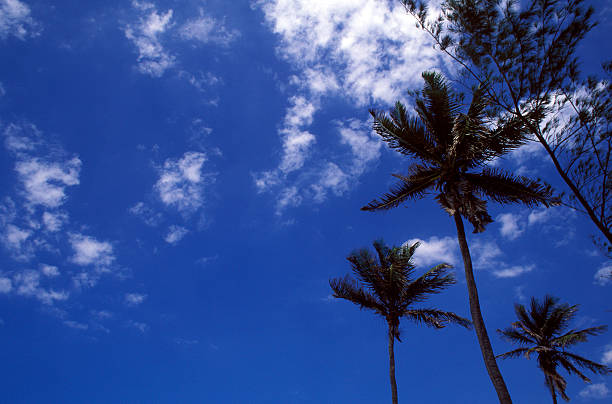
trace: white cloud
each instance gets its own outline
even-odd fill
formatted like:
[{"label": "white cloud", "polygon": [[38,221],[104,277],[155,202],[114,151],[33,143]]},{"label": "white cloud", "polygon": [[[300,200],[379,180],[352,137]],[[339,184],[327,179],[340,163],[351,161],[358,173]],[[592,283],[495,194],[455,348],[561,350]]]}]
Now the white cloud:
[{"label": "white cloud", "polygon": [[143,202],[139,202],[129,209],[129,212],[138,217],[146,224],[153,227],[158,226],[162,219],[162,215],[158,212],[155,212],[152,208],[148,206]]},{"label": "white cloud", "polygon": [[207,159],[205,154],[200,152],[186,152],[180,160],[167,159],[160,171],[160,177],[154,187],[163,203],[169,206],[177,208],[182,213],[192,213],[201,207],[204,202],[204,188],[205,182],[202,173],[202,166]]},{"label": "white cloud", "polygon": [[71,328],[81,330],[86,330],[88,329],[88,325],[86,324],[71,320],[66,320],[62,323],[65,325]]},{"label": "white cloud", "polygon": [[22,40],[25,39],[28,34],[34,36],[38,34],[38,30],[37,25],[32,18],[30,9],[28,5],[18,0],[0,0],[0,39],[4,39],[10,36],[14,36]]},{"label": "white cloud", "polygon": [[[341,144],[349,146],[353,157],[350,164],[346,164],[344,155],[315,149],[318,137],[308,128],[326,96],[341,96],[359,107],[378,102],[388,104],[396,101],[405,90],[421,83],[420,75],[422,71],[440,66],[439,54],[431,48],[430,39],[415,27],[399,3],[370,0],[356,2],[349,0],[259,0],[254,3],[262,9],[269,27],[279,38],[278,54],[295,67],[296,73],[290,80],[291,89],[297,90],[290,97],[283,125],[279,130],[282,146],[281,159],[276,169],[263,171],[252,177],[259,192],[281,186],[286,189],[300,188],[300,200],[311,196],[315,202],[322,202],[330,189],[340,196],[348,188],[326,187],[324,182],[330,178],[338,180],[337,185],[354,185],[369,163],[380,157],[380,146],[356,120],[339,125]],[[307,171],[296,179],[290,178],[289,174],[299,170]],[[309,159],[314,160],[314,168],[305,165]],[[330,177],[333,168],[336,175]]]},{"label": "white cloud", "polygon": [[105,268],[111,265],[115,259],[112,246],[108,241],[101,242],[92,237],[79,234],[70,234],[70,242],[74,252],[72,260],[75,264],[83,266],[93,265],[99,268]]},{"label": "white cloud", "polygon": [[612,364],[612,345],[607,345],[604,352],[602,356],[601,362],[604,364],[608,365]]},{"label": "white cloud", "polygon": [[133,7],[141,12],[138,23],[133,25],[128,25],[125,29],[125,35],[138,48],[138,68],[141,73],[147,74],[153,77],[159,77],[163,75],[166,70],[174,65],[175,61],[175,57],[166,50],[161,43],[159,37],[165,33],[170,27],[174,10],[170,9],[162,13],[158,12],[153,4],[135,1],[132,2]]},{"label": "white cloud", "polygon": [[551,219],[552,214],[552,210],[548,208],[540,208],[531,210],[528,216],[528,225],[531,226],[537,224],[544,223]]},{"label": "white cloud", "polygon": [[493,275],[499,278],[512,278],[517,277],[525,273],[530,272],[535,268],[535,265],[517,265],[493,271]]},{"label": "white cloud", "polygon": [[127,305],[131,306],[135,306],[139,305],[144,302],[147,296],[146,294],[133,293],[129,293],[125,295],[125,301]]},{"label": "white cloud", "polygon": [[46,305],[51,305],[56,301],[60,301],[67,300],[69,296],[68,292],[62,291],[47,290],[40,287],[40,275],[37,271],[29,270],[25,270],[14,275],[13,282],[16,293],[19,295],[30,297],[34,297]]},{"label": "white cloud", "polygon": [[148,331],[149,327],[146,323],[138,322],[131,320],[130,320],[126,322],[126,324],[127,326],[136,329],[142,333],[144,333]]},{"label": "white cloud", "polygon": [[230,30],[225,27],[224,23],[204,14],[203,8],[199,10],[200,15],[196,18],[188,21],[181,27],[180,32],[181,37],[185,39],[197,41],[205,44],[210,43],[226,46],[236,39],[240,34],[237,30]]},{"label": "white cloud", "polygon": [[288,207],[293,206],[297,206],[302,202],[302,197],[298,193],[297,187],[289,187],[282,190],[276,205],[276,214],[281,215],[284,210]]},{"label": "white cloud", "polygon": [[56,277],[60,275],[60,273],[57,266],[55,266],[44,264],[40,264],[40,269],[41,273],[48,277]]},{"label": "white cloud", "polygon": [[32,232],[27,230],[22,229],[12,224],[8,224],[3,235],[2,236],[2,240],[5,247],[13,252],[17,255],[21,255],[24,242],[31,236]]},{"label": "white cloud", "polygon": [[485,241],[477,240],[472,243],[469,248],[472,256],[474,268],[479,269],[489,270],[499,265],[499,260],[503,253],[497,244],[493,241]]},{"label": "white cloud", "polygon": [[[279,36],[280,44],[277,50],[281,56],[306,73],[305,78],[320,77],[333,77],[341,91],[363,105],[371,102],[382,101],[389,104],[395,101],[406,88],[420,82],[421,72],[440,65],[439,54],[432,48],[430,39],[416,27],[399,2],[367,0],[357,2],[350,0],[260,0],[255,3],[261,8],[272,31]],[[321,80],[311,80],[313,89],[320,89]]]},{"label": "white cloud", "polygon": [[403,245],[411,245],[418,241],[420,245],[416,250],[414,257],[414,261],[417,266],[426,265],[424,266],[436,265],[444,263],[455,265],[459,262],[457,254],[458,246],[456,239],[448,236],[440,238],[433,236],[426,240],[416,238],[408,240]]},{"label": "white cloud", "polygon": [[68,214],[61,212],[53,212],[55,213],[47,212],[43,212],[42,220],[46,228],[50,232],[56,232],[60,230],[64,223],[68,222]]},{"label": "white cloud", "polygon": [[524,228],[519,222],[521,216],[510,213],[505,213],[500,215],[495,219],[501,223],[500,234],[504,237],[510,240],[513,240],[519,237],[523,232]]},{"label": "white cloud", "polygon": [[611,282],[612,282],[612,263],[605,262],[597,271],[594,276],[594,282],[599,285],[603,286]]},{"label": "white cloud", "polygon": [[6,277],[0,277],[0,293],[9,293],[13,288],[11,279]]},{"label": "white cloud", "polygon": [[33,205],[41,205],[50,208],[57,208],[66,200],[65,189],[68,186],[78,185],[81,162],[77,156],[67,161],[61,163],[44,161],[34,158],[23,161],[18,161],[15,168],[24,187],[26,199]]},{"label": "white cloud", "polygon": [[610,391],[604,382],[598,383],[589,385],[579,392],[580,397],[586,398],[601,399],[607,398],[610,394],[609,395]]},{"label": "white cloud", "polygon": [[185,228],[181,226],[174,225],[170,225],[168,233],[165,238],[165,241],[170,244],[177,244],[189,231]]}]

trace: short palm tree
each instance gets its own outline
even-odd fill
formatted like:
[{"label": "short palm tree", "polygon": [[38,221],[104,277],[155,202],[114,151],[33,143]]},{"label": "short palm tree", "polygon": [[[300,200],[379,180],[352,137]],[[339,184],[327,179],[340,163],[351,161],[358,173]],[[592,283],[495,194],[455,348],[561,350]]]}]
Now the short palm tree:
[{"label": "short palm tree", "polygon": [[455,323],[465,327],[470,327],[470,321],[453,313],[431,308],[412,308],[413,303],[424,301],[431,294],[438,293],[455,283],[454,276],[446,272],[450,265],[442,264],[434,267],[418,278],[413,279],[415,268],[412,258],[419,243],[407,246],[387,248],[381,240],[373,243],[378,257],[378,262],[368,249],[362,249],[351,254],[347,258],[358,281],[348,276],[330,280],[330,285],[334,292],[334,297],[348,300],[364,308],[372,310],[386,319],[388,326],[390,377],[393,404],[398,403],[395,373],[394,344],[395,339],[401,342],[399,326],[402,317],[436,328],[442,328],[448,323]]},{"label": "short palm tree", "polygon": [[557,404],[557,393],[565,400],[569,402],[569,398],[565,392],[567,382],[557,371],[557,367],[562,367],[570,374],[575,374],[589,384],[591,380],[583,374],[578,368],[583,368],[595,373],[604,375],[610,373],[612,370],[606,366],[599,364],[567,351],[567,348],[581,342],[586,342],[589,336],[600,334],[606,330],[607,326],[600,326],[579,330],[573,329],[566,331],[569,324],[576,314],[578,305],[571,306],[567,304],[560,304],[558,299],[547,295],[540,303],[532,297],[529,313],[523,305],[519,304],[515,305],[515,312],[519,320],[506,329],[497,331],[509,341],[523,346],[498,356],[502,358],[512,358],[524,355],[528,360],[533,353],[537,356],[538,367],[543,371],[545,378],[545,383],[551,392],[553,403]]},{"label": "short palm tree", "polygon": [[409,117],[405,106],[398,101],[389,116],[382,112],[370,111],[374,119],[374,130],[392,148],[404,155],[419,160],[410,166],[406,175],[394,175],[401,182],[379,199],[371,202],[361,210],[369,211],[386,210],[396,207],[407,200],[423,198],[427,193],[434,192],[436,201],[454,218],[460,248],[463,258],[472,320],[487,370],[501,403],[510,404],[511,399],[495,358],[483,319],[462,217],[466,218],[474,227],[474,232],[481,232],[492,219],[487,210],[486,198],[501,203],[521,203],[531,206],[556,204],[551,188],[530,179],[486,167],[486,163],[520,146],[525,140],[525,131],[519,122],[510,120],[500,127],[491,129],[486,120],[485,108],[486,104],[483,88],[476,89],[467,113],[460,113],[460,102],[442,75],[435,72],[424,72],[425,85],[415,105],[417,116]]}]

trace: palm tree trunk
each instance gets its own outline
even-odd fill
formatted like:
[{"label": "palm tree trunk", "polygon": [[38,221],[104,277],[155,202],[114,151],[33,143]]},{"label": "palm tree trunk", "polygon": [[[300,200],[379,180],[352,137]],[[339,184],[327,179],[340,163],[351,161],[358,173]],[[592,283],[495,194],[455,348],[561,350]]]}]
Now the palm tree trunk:
[{"label": "palm tree trunk", "polygon": [[394,340],[393,329],[390,323],[389,326],[388,336],[389,340],[389,371],[391,387],[392,395],[392,404],[398,404],[398,398],[396,381],[395,374],[394,346]]},{"label": "palm tree trunk", "polygon": [[480,307],[477,289],[473,273],[473,268],[462,219],[459,213],[455,212],[453,216],[456,224],[458,240],[464,263],[466,281],[468,290],[470,309],[472,320],[481,350],[487,371],[497,393],[499,402],[503,404],[511,404],[512,401],[503,378],[498,368],[482,315]]}]

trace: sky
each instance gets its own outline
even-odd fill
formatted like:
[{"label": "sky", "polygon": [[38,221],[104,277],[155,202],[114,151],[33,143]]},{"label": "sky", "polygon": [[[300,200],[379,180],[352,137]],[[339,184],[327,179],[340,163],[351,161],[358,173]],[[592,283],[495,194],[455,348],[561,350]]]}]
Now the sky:
[{"label": "sky", "polygon": [[[386,109],[422,85],[421,72],[434,68],[452,75],[457,69],[441,55],[395,0],[276,0],[86,1],[0,0],[0,347],[1,403],[378,403],[390,400],[385,320],[332,297],[328,280],[351,272],[346,256],[382,237],[390,246],[421,241],[416,257],[418,274],[444,261],[456,267],[457,284],[423,304],[470,316],[453,220],[429,197],[383,213],[362,212],[359,208],[388,190],[394,182],[391,173],[403,173],[411,162],[388,149],[372,131],[368,108]],[[483,234],[469,235],[483,312],[496,354],[514,348],[494,333],[514,321],[513,304],[549,294],[581,307],[572,327],[612,324],[610,263],[590,241],[596,229],[585,217],[565,207],[535,209],[489,204],[494,221]],[[433,330],[402,322],[403,342],[395,345],[399,401],[422,403],[491,403],[497,399],[484,368],[474,333],[457,327]],[[534,360],[515,359],[499,362],[515,403],[547,403],[549,394]],[[578,49],[584,71],[593,73],[610,54],[611,3],[595,1],[598,24]],[[528,144],[497,163],[514,172],[544,179],[564,191],[539,144]],[[569,376],[567,393],[577,403],[606,402],[612,397],[612,381],[595,375],[591,386]],[[607,333],[575,348],[578,354],[612,366],[612,334]]]}]

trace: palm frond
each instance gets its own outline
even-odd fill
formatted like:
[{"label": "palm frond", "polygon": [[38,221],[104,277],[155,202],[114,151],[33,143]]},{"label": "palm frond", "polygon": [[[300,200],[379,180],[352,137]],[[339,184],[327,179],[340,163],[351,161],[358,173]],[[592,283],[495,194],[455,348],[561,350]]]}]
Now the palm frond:
[{"label": "palm frond", "polygon": [[434,328],[443,328],[449,323],[457,324],[466,328],[471,328],[471,321],[452,312],[447,312],[434,309],[411,309],[404,312],[403,316],[416,322],[421,323]]},{"label": "palm frond", "polygon": [[334,292],[334,298],[341,298],[349,301],[363,308],[374,310],[383,316],[386,315],[386,308],[371,294],[359,287],[358,283],[348,275],[343,278],[330,279],[330,286]]},{"label": "palm frond", "polygon": [[435,145],[432,140],[427,131],[418,118],[414,117],[408,117],[405,106],[398,101],[395,106],[395,110],[391,110],[388,116],[384,113],[373,110],[369,110],[373,120],[373,129],[389,147],[405,155],[419,158],[426,161],[437,162],[437,156],[435,152]]},{"label": "palm frond", "polygon": [[503,338],[511,342],[517,343],[520,345],[526,345],[535,344],[536,340],[529,335],[522,333],[517,329],[512,327],[509,327],[502,330],[498,328],[497,332],[502,335]]},{"label": "palm frond", "polygon": [[557,362],[570,374],[574,374],[581,378],[584,382],[589,383],[591,382],[591,380],[573,365],[569,360],[562,356],[557,357]]},{"label": "palm frond", "polygon": [[554,206],[559,204],[559,199],[554,196],[551,186],[522,176],[516,176],[500,170],[485,168],[481,173],[477,174],[469,173],[464,173],[465,177],[474,188],[478,192],[499,203],[521,203],[531,207],[537,206],[541,204],[547,207]]},{"label": "palm frond", "polygon": [[421,95],[422,98],[417,99],[415,109],[422,121],[435,139],[438,153],[445,154],[452,140],[451,135],[455,117],[459,109],[459,104],[456,100],[454,94],[443,75],[437,72],[424,72],[422,75],[425,83]]},{"label": "palm frond", "polygon": [[428,295],[439,293],[443,290],[456,283],[456,280],[453,275],[446,272],[447,268],[453,268],[449,265],[444,263],[434,267],[418,278],[407,285],[402,294],[402,299],[405,303],[406,306],[412,303],[425,301]]},{"label": "palm frond", "polygon": [[565,351],[559,354],[569,359],[581,368],[586,369],[594,373],[602,375],[606,375],[612,373],[612,369],[607,366],[603,365],[587,359],[578,355]]},{"label": "palm frond", "polygon": [[601,334],[607,330],[607,326],[600,326],[596,327],[593,327],[578,331],[572,330],[562,335],[551,340],[551,343],[555,346],[563,348],[574,345],[580,342],[584,342],[588,341],[588,336],[593,336]]},{"label": "palm frond", "polygon": [[509,358],[514,358],[522,356],[526,356],[525,355],[528,350],[528,348],[518,348],[511,351],[502,354],[496,355],[496,358],[506,359]]},{"label": "palm frond", "polygon": [[423,197],[428,190],[434,185],[436,180],[439,176],[439,170],[434,168],[428,169],[424,168],[416,173],[407,177],[396,175],[395,176],[401,179],[401,182],[395,186],[387,193],[377,200],[373,200],[367,205],[360,209],[366,211],[385,210],[396,207],[408,199],[419,199]]}]

